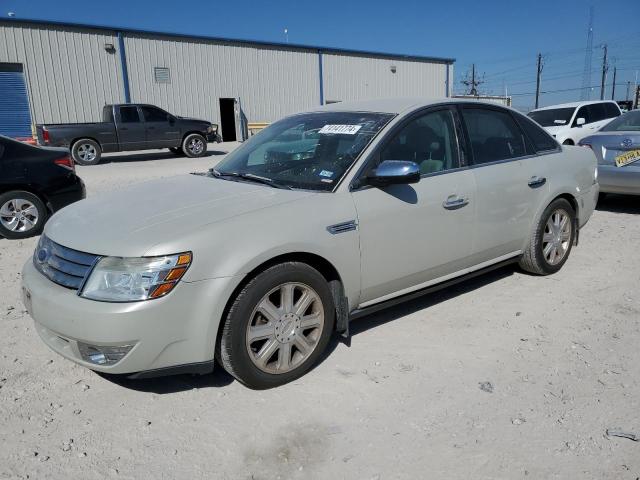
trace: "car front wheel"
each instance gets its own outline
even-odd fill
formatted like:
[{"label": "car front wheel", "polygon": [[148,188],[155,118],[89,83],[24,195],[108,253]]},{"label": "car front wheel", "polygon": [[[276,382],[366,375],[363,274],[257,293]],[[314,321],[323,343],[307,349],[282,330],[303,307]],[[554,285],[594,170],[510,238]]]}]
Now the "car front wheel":
[{"label": "car front wheel", "polygon": [[182,149],[185,155],[192,158],[205,156],[207,149],[207,144],[206,140],[202,135],[198,134],[191,134],[186,136],[184,140],[182,145]]},{"label": "car front wheel", "polygon": [[297,262],[286,262],[272,267],[259,274],[246,284],[235,299],[227,314],[217,350],[219,361],[227,371],[246,386],[256,389],[272,388],[289,382],[305,374],[317,361],[329,342],[335,321],[335,309],[328,283],[320,273],[308,265]]},{"label": "car front wheel", "polygon": [[559,198],[549,204],[538,221],[523,255],[520,261],[520,266],[526,271],[541,275],[548,275],[559,271],[568,259],[576,234],[575,230],[577,225],[575,211],[569,202],[563,198]]}]

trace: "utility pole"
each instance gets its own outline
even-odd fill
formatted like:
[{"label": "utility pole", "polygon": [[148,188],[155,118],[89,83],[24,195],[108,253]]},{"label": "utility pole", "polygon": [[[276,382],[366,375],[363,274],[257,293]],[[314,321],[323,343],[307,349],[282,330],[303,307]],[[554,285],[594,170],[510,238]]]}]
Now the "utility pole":
[{"label": "utility pole", "polygon": [[542,70],[543,68],[542,59],[542,55],[539,53],[537,57],[537,68],[536,87],[535,104],[535,108],[537,109],[539,105],[540,83]]},{"label": "utility pole", "polygon": [[630,95],[630,91],[631,81],[628,81],[627,84],[627,89],[626,100],[628,101],[630,100],[629,95]]},{"label": "utility pole", "polygon": [[469,87],[469,91],[468,95],[475,96],[479,96],[477,88],[484,81],[476,80],[476,75],[475,64],[472,64],[471,79],[467,78],[461,81],[462,84]]},{"label": "utility pole", "polygon": [[601,83],[600,100],[604,100],[604,96],[606,76],[608,70],[607,59],[607,54],[608,48],[606,44],[604,44],[603,49],[603,55],[602,72]]},{"label": "utility pole", "polygon": [[615,100],[615,93],[616,81],[617,67],[614,66],[613,75],[612,94],[611,100]]}]

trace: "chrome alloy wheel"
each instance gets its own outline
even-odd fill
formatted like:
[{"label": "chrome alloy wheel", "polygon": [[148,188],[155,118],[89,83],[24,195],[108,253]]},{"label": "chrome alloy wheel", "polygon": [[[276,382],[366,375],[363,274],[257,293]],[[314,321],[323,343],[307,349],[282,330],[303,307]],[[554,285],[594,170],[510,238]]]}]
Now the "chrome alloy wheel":
[{"label": "chrome alloy wheel", "polygon": [[568,213],[562,209],[556,209],[550,216],[546,223],[542,241],[543,255],[546,262],[551,265],[556,265],[562,261],[566,255],[569,249],[572,236],[572,222]]},{"label": "chrome alloy wheel", "polygon": [[187,147],[192,154],[197,155],[203,152],[204,147],[204,143],[201,139],[197,138],[192,138],[188,143]]},{"label": "chrome alloy wheel", "polygon": [[246,333],[246,345],[249,356],[254,365],[262,371],[271,374],[281,374],[291,371],[303,363],[314,351],[321,337],[325,320],[323,304],[317,292],[307,285],[300,283],[285,283],[273,289],[259,301],[251,316]]},{"label": "chrome alloy wheel", "polygon": [[34,204],[27,200],[19,198],[15,198],[8,201],[0,207],[0,222],[7,230],[14,232],[27,232],[33,229],[38,222],[39,218],[38,209]]},{"label": "chrome alloy wheel", "polygon": [[95,159],[97,154],[96,149],[93,145],[87,143],[83,143],[78,147],[77,152],[78,157],[81,161],[86,162],[91,162]]}]

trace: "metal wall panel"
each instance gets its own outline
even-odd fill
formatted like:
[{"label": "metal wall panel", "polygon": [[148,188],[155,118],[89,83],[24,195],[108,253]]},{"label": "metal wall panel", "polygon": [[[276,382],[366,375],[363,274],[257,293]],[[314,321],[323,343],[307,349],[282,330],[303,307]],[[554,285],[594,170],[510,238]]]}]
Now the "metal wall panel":
[{"label": "metal wall panel", "polygon": [[[447,96],[447,64],[413,60],[385,58],[373,56],[357,56],[348,54],[332,53],[323,53],[324,94],[325,102],[397,97],[410,97],[441,98]],[[395,73],[391,70],[395,66]]]},{"label": "metal wall panel", "polygon": [[[219,98],[240,98],[248,122],[270,122],[289,114],[309,109],[319,104],[319,79],[317,53],[296,49],[286,49],[264,46],[251,46],[224,42],[168,37],[159,37],[154,35],[125,33],[125,41],[132,102],[152,103],[178,115],[192,116],[215,122],[220,122]],[[168,67],[170,71],[170,83],[157,83],[154,78],[154,67]]]},{"label": "metal wall panel", "polygon": [[105,52],[105,43],[117,45],[116,35],[107,31],[56,26],[42,26],[17,22],[13,24],[0,24],[0,62],[23,63],[30,98],[32,118],[35,123],[54,123],[99,121],[104,103],[117,103],[123,101],[123,87],[118,54]]}]

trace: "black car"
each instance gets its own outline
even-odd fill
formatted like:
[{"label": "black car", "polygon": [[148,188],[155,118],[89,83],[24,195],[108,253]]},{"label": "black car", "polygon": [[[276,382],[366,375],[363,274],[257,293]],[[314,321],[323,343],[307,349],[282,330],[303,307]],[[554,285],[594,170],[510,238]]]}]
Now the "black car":
[{"label": "black car", "polygon": [[84,198],[86,194],[84,183],[75,173],[75,167],[67,149],[35,147],[0,135],[0,235],[9,239],[20,239],[40,234],[46,221],[51,214],[67,205]]},{"label": "black car", "polygon": [[94,165],[100,162],[101,153],[150,149],[169,148],[174,154],[183,154],[189,157],[200,157],[206,154],[207,142],[221,142],[217,125],[204,120],[185,118],[173,115],[153,105],[141,104],[122,104],[118,105],[105,105],[103,109],[102,122],[92,123],[51,124],[37,125],[38,139],[41,145],[68,147],[75,162],[82,165]]}]

